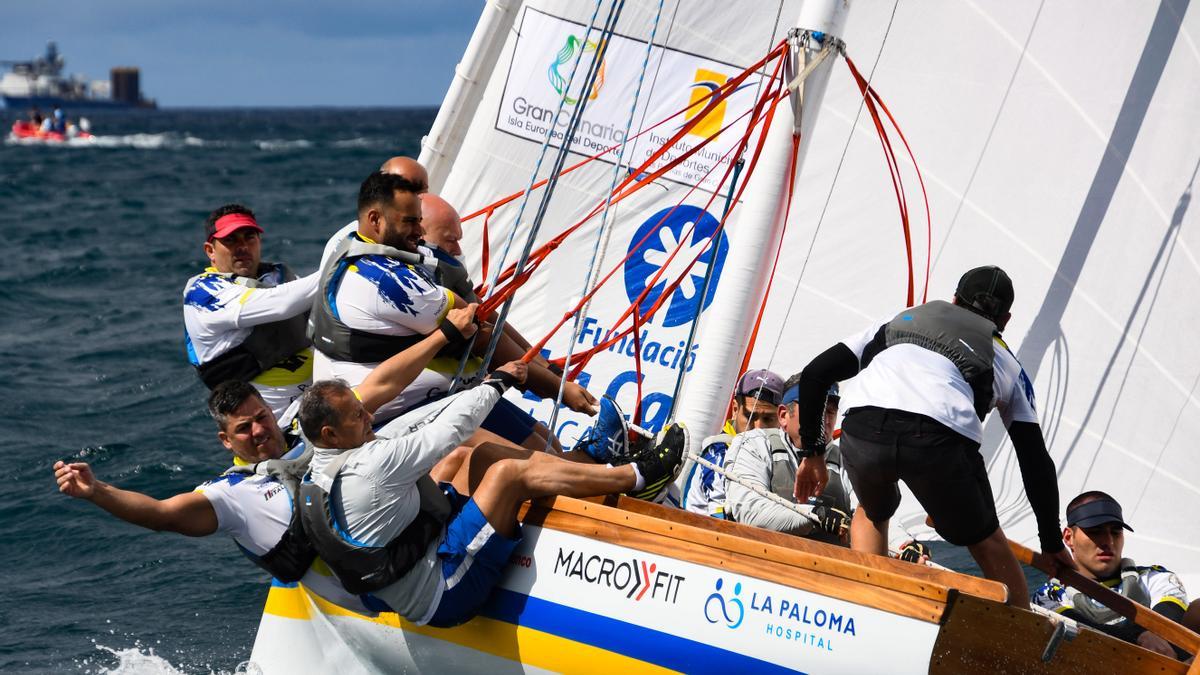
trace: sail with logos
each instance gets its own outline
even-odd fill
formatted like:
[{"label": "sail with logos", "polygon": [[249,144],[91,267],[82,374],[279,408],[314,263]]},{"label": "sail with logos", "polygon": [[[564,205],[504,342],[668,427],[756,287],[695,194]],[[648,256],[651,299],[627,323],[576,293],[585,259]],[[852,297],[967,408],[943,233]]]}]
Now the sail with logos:
[{"label": "sail with logos", "polygon": [[[487,5],[421,155],[433,188],[465,214],[463,245],[476,282],[503,289],[502,271],[532,251],[554,244],[515,294],[506,319],[595,394],[609,394],[653,431],[673,417],[688,422],[694,441],[718,430],[743,363],[790,375],[827,346],[914,301],[949,297],[962,270],[995,263],[1011,273],[1017,296],[1006,338],[1029,373],[1064,500],[1085,489],[1102,489],[1120,500],[1133,527],[1125,552],[1140,562],[1164,564],[1200,586],[1197,464],[1189,443],[1200,431],[1200,354],[1187,348],[1200,308],[1188,292],[1199,274],[1189,201],[1200,163],[1200,135],[1193,128],[1200,60],[1191,38],[1200,22],[1184,0],[1121,4],[1011,3],[733,2],[531,0]],[[881,559],[623,499],[601,503],[559,499],[529,507],[524,540],[483,616],[457,629],[437,630],[353,611],[302,584],[272,588],[252,659],[265,669],[418,670],[763,670],[791,672],[938,671],[1086,672],[1102,652],[1114,671],[1180,666],[1086,631],[1047,663],[1038,660],[1055,630],[1043,617],[1003,607],[1004,588],[991,582]],[[904,152],[896,164],[913,218],[902,221],[874,123],[842,58],[830,57],[802,71],[829,37],[840,39],[901,126],[928,195],[929,227],[914,167]],[[1014,540],[1033,542],[1036,530],[1002,426],[992,421],[983,448],[1003,528]],[[591,420],[539,399],[519,401],[570,446]],[[795,27],[810,39],[783,75],[764,60]],[[759,105],[776,81],[807,76],[797,94],[767,115]],[[896,519],[911,534],[929,535],[918,503],[908,494]],[[547,202],[534,182],[550,178],[562,145],[570,149],[561,172]],[[598,30],[617,11],[611,32]]]}]

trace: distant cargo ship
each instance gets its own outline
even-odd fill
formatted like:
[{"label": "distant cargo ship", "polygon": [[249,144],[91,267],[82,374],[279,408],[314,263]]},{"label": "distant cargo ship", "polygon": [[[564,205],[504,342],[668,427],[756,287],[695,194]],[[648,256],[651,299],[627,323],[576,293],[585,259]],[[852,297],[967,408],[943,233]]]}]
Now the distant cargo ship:
[{"label": "distant cargo ship", "polygon": [[140,89],[140,73],[137,67],[117,67],[110,70],[110,80],[87,81],[78,75],[62,76],[64,60],[53,41],[47,44],[46,54],[29,61],[0,61],[0,65],[12,68],[0,78],[0,95],[9,109],[43,108],[84,109],[109,108],[156,108],[155,100],[143,98]]}]

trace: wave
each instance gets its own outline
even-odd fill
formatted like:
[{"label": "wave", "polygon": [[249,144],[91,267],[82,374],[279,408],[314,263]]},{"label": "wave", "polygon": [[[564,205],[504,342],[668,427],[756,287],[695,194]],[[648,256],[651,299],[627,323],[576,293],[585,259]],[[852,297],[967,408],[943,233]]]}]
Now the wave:
[{"label": "wave", "polygon": [[339,140],[330,143],[331,147],[340,148],[373,148],[382,147],[389,144],[386,140],[377,138],[359,137],[354,138]]},{"label": "wave", "polygon": [[377,137],[359,137],[337,140],[319,144],[307,139],[254,139],[241,141],[208,139],[195,136],[187,132],[161,132],[105,135],[95,135],[89,138],[72,138],[62,142],[46,142],[39,139],[8,137],[7,143],[13,145],[82,148],[94,148],[117,149],[128,148],[142,150],[180,150],[200,148],[252,148],[266,152],[281,152],[310,149],[319,145],[339,149],[366,148],[387,148],[392,144],[388,139]]},{"label": "wave", "polygon": [[[75,664],[81,672],[99,675],[185,675],[196,671],[196,667],[182,665],[178,667],[165,658],[156,654],[154,648],[144,647],[139,643],[130,648],[116,649],[95,643],[96,649],[107,654],[106,656],[79,660]],[[243,662],[233,671],[207,669],[211,675],[260,675],[261,671],[259,667],[249,662]]]},{"label": "wave", "polygon": [[257,140],[253,141],[253,145],[261,150],[268,151],[274,151],[303,149],[312,148],[313,142],[303,139],[290,140],[280,139],[272,139],[270,140]]}]

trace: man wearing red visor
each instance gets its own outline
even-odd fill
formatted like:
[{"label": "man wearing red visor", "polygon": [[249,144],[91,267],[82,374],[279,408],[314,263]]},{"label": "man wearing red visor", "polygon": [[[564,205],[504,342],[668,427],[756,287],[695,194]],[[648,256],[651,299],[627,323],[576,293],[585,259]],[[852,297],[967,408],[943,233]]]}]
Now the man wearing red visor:
[{"label": "man wearing red visor", "polygon": [[278,418],[312,380],[312,351],[306,333],[307,312],[311,308],[318,280],[316,272],[300,279],[283,264],[261,261],[261,238],[263,231],[249,208],[239,204],[227,204],[212,212],[206,220],[204,250],[211,264],[205,271],[189,279],[183,293],[186,350],[202,381],[211,389],[228,380],[250,381]]}]

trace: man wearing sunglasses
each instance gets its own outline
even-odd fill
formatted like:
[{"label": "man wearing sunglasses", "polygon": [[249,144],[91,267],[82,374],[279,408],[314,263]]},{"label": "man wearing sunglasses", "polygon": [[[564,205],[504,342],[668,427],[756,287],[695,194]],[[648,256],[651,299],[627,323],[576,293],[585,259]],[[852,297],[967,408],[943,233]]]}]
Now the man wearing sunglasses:
[{"label": "man wearing sunglasses", "polygon": [[204,250],[211,266],[188,281],[183,292],[186,354],[203,382],[211,389],[228,379],[252,383],[277,419],[312,380],[312,351],[306,333],[307,313],[312,304],[318,279],[315,273],[299,279],[285,264],[265,262],[260,258],[263,229],[250,209],[240,204],[227,204],[213,211],[206,220]]}]

